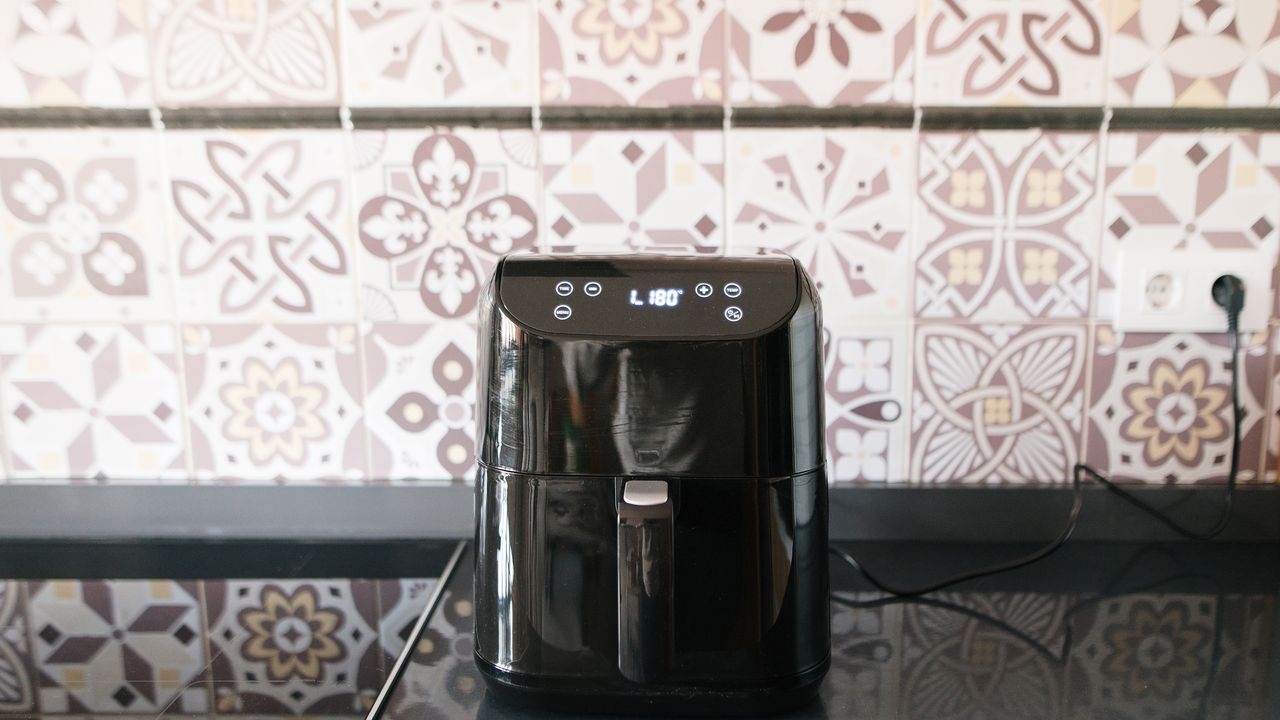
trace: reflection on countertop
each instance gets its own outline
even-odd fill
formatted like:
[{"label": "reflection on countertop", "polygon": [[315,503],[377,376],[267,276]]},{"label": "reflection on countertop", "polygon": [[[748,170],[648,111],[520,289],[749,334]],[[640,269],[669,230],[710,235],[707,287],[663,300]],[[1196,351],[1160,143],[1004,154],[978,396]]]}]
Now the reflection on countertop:
[{"label": "reflection on countertop", "polygon": [[[420,543],[306,544],[89,547],[42,555],[0,546],[0,565],[12,579],[0,581],[0,717],[324,717],[435,720],[442,718],[529,718],[531,713],[507,709],[489,700],[471,659],[472,586],[469,548],[452,540]],[[917,600],[887,599],[869,591],[846,566],[833,565],[833,660],[819,700],[794,718],[1157,718],[1280,718],[1280,631],[1280,546],[1086,544],[1081,542],[1031,568]],[[905,584],[1020,553],[1022,547],[909,544],[847,545],[862,561]]]}]

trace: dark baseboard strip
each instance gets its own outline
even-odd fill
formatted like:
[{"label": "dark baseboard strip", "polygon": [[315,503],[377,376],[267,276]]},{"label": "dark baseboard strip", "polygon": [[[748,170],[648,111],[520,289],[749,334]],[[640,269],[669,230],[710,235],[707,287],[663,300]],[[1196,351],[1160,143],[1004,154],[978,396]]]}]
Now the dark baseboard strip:
[{"label": "dark baseboard strip", "polygon": [[28,128],[35,129],[48,128],[55,129],[81,127],[135,128],[152,128],[151,112],[146,109],[70,108],[54,107],[43,107],[27,109],[0,108],[0,128]]},{"label": "dark baseboard strip", "polygon": [[[463,538],[473,535],[473,489],[464,485],[343,487],[0,485],[0,543],[5,539],[130,538],[221,538],[296,539]],[[830,534],[840,540],[913,541],[1044,542],[1064,525],[1072,499],[1069,488],[931,488],[880,486],[836,486],[830,492]],[[1087,487],[1076,540],[1147,542],[1175,539],[1170,532],[1100,487]],[[1245,542],[1280,541],[1280,486],[1243,486],[1236,491],[1234,520],[1220,540]],[[1212,526],[1222,505],[1222,486],[1199,486],[1187,489],[1135,488],[1134,492],[1149,503],[1167,508],[1181,521],[1195,528]]]},{"label": "dark baseboard strip", "polygon": [[1209,129],[1237,129],[1267,131],[1280,131],[1280,108],[1179,108],[1175,109],[1159,108],[1125,108],[1114,110],[1109,127],[1111,131],[1195,131]]},{"label": "dark baseboard strip", "polygon": [[1104,110],[1099,107],[923,107],[922,111],[921,126],[923,130],[1004,130],[1037,128],[1064,131],[1097,131],[1103,126]]},{"label": "dark baseboard strip", "polygon": [[161,108],[161,116],[166,129],[244,128],[341,128],[339,109],[335,107],[262,107],[258,108]]},{"label": "dark baseboard strip", "polygon": [[524,128],[532,128],[533,122],[532,107],[493,107],[489,108],[354,108],[350,109],[352,124],[357,129],[376,129],[442,127]]},{"label": "dark baseboard strip", "polygon": [[826,108],[790,107],[745,107],[732,109],[731,126],[745,128],[844,127],[866,127],[909,128],[914,125],[915,111],[910,107],[870,106],[855,107],[848,106]]},{"label": "dark baseboard strip", "polygon": [[543,128],[549,130],[606,129],[719,129],[724,125],[724,109],[720,106],[683,106],[662,108],[602,107],[555,106],[541,108],[540,115]]}]

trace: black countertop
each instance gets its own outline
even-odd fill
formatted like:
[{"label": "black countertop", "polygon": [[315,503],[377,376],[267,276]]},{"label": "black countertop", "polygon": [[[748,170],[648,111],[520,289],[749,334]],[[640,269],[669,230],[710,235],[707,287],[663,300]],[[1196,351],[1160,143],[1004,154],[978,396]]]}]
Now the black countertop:
[{"label": "black countertop", "polygon": [[[469,549],[451,540],[389,543],[12,543],[0,545],[0,596],[0,717],[269,717],[502,718],[531,717],[488,700],[471,660],[471,581]],[[819,701],[795,718],[1280,718],[1280,545],[1145,545],[1080,543],[1028,568],[918,600],[885,602],[845,566],[833,565],[833,661]],[[904,585],[1025,551],[1008,545],[847,544],[864,563]]]}]

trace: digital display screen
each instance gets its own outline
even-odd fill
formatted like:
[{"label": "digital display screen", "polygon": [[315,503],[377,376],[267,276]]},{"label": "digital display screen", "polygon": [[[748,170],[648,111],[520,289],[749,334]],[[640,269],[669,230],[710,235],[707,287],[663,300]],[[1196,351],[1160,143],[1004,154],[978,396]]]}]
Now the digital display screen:
[{"label": "digital display screen", "polygon": [[643,307],[658,307],[673,308],[677,307],[684,292],[683,288],[657,288],[645,290],[632,288],[630,292],[629,299],[631,305]]}]

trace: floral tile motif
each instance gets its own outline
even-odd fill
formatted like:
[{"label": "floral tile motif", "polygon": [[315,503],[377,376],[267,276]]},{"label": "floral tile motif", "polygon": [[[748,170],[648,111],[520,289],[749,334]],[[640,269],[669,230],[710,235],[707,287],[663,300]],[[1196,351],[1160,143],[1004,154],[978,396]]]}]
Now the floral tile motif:
[{"label": "floral tile motif", "polygon": [[473,658],[474,638],[474,611],[471,563],[455,570],[441,598],[439,607],[430,618],[410,657],[411,666],[427,666],[433,669],[429,672],[417,671],[414,677],[423,681],[400,684],[394,694],[388,698],[386,716],[391,720],[410,720],[414,718],[450,718],[474,715],[477,707],[485,696],[484,687]]},{"label": "floral tile motif", "polygon": [[206,582],[205,586],[214,690],[214,709],[221,715],[351,715],[367,713],[384,679],[385,667],[378,640],[376,587],[372,581],[352,580],[281,581],[271,580]]},{"label": "floral tile motif", "polygon": [[162,219],[166,200],[162,195],[158,135],[146,130],[0,131],[0,236],[7,240],[0,255],[0,320],[170,319],[173,314],[168,251]]},{"label": "floral tile motif", "polygon": [[548,132],[541,134],[544,188],[545,235],[552,251],[572,251],[594,246],[678,252],[717,252],[723,244],[724,170],[723,135],[720,131],[600,131]]},{"label": "floral tile motif", "polygon": [[1082,432],[1087,334],[1085,325],[1065,324],[1023,326],[997,325],[924,324],[916,327],[911,423],[912,431],[909,478],[924,483],[1043,483],[1066,482],[1078,455]]},{"label": "floral tile motif", "polygon": [[[1119,480],[1153,483],[1225,482],[1229,465],[1232,428],[1228,340],[1220,335],[1114,333],[1109,326],[1100,326],[1096,332],[1087,453],[1087,463]],[[1242,336],[1240,399],[1244,412],[1240,481],[1257,479],[1263,440],[1263,405],[1268,378],[1267,335]]]},{"label": "floral tile motif", "polygon": [[1219,599],[1209,595],[1132,595],[1109,599],[1082,610],[1074,619],[1078,639],[1073,650],[1070,671],[1077,679],[1076,686],[1086,691],[1072,694],[1072,717],[1089,717],[1091,709],[1106,708],[1108,713],[1120,718],[1179,717],[1198,707],[1210,676]]},{"label": "floral tile motif", "polygon": [[430,4],[415,0],[346,0],[343,17],[347,104],[354,106],[527,106],[533,103],[533,57],[531,32],[534,0],[447,0]]},{"label": "floral tile motif", "polygon": [[[1059,718],[1068,689],[1061,666],[1035,651],[1027,642],[983,620],[946,608],[909,604],[903,610],[901,652],[901,717],[914,718],[960,717],[1022,718]],[[1054,647],[1061,644],[1072,597],[1066,595],[1022,593],[942,595],[941,600],[961,605],[1012,626],[1044,646]]]},{"label": "floral tile motif", "polygon": [[179,316],[187,320],[224,321],[230,317],[313,318],[329,321],[356,320],[356,297],[351,248],[352,229],[348,209],[347,154],[339,131],[285,131],[259,132],[172,132],[166,134],[167,155],[173,176],[171,186],[179,283],[177,296]]},{"label": "floral tile motif", "polygon": [[357,482],[366,477],[366,439],[362,417],[363,391],[357,332],[353,325],[227,325],[183,327],[186,382],[195,477],[200,481]]},{"label": "floral tile motif", "polygon": [[864,482],[903,481],[907,479],[903,466],[907,436],[904,414],[908,391],[909,336],[905,326],[871,327],[862,325],[839,328],[829,324],[826,330],[826,438],[829,479],[833,482]]},{"label": "floral tile motif", "polygon": [[662,105],[721,104],[724,94],[725,28],[723,13],[725,0],[648,0],[632,3],[616,3],[605,0],[544,0],[539,3],[540,94],[543,105]]},{"label": "floral tile motif", "polygon": [[1280,483],[1280,366],[1275,359],[1280,353],[1280,331],[1273,330],[1270,340],[1272,365],[1269,370],[1268,407],[1266,446],[1266,453],[1262,470],[1264,481],[1274,484]]},{"label": "floral tile motif", "polygon": [[156,99],[161,106],[336,105],[340,102],[335,0],[257,0],[252,2],[211,0],[163,0],[147,3],[151,57]]},{"label": "floral tile motif", "polygon": [[1252,133],[1203,132],[1199,133],[1113,133],[1107,138],[1106,179],[1098,301],[1098,317],[1113,318],[1115,281],[1110,272],[1117,264],[1121,244],[1152,249],[1262,249],[1274,255],[1280,252],[1280,208],[1274,200],[1280,189],[1280,138]]},{"label": "floral tile motif", "polygon": [[500,256],[537,246],[537,149],[532,131],[519,130],[460,130],[445,132],[388,130],[355,133],[357,228],[361,248],[361,276],[365,319],[376,322],[435,320],[443,318],[473,318],[485,282]]},{"label": "floral tile motif", "polygon": [[[827,705],[846,709],[848,717],[865,718],[898,718],[903,606],[895,604],[855,609],[832,602],[831,629],[831,665],[827,675],[831,679],[824,692],[831,692]],[[876,595],[859,593],[841,593],[857,602],[875,600]]]},{"label": "floral tile motif", "polygon": [[144,107],[150,104],[149,72],[145,30],[145,4],[136,0],[99,0],[47,3],[30,0],[15,0],[0,7],[0,104],[20,106]]},{"label": "floral tile motif", "polygon": [[887,104],[908,104],[912,103],[916,3],[876,3],[846,0],[819,3],[790,0],[783,2],[730,2],[730,100],[736,104],[784,105]]},{"label": "floral tile motif", "polygon": [[767,246],[784,250],[802,261],[820,289],[828,324],[844,318],[906,317],[911,314],[910,282],[911,266],[911,199],[914,194],[913,137],[910,131],[860,130],[786,130],[737,130],[730,134],[730,213],[734,246]]},{"label": "floral tile motif", "polygon": [[1097,134],[1029,131],[931,133],[921,136],[919,151],[919,201],[917,207],[916,314],[922,318],[970,318],[977,321],[1014,322],[1035,319],[1081,319],[1089,317],[1091,258],[1098,229],[1096,192]]},{"label": "floral tile motif", "polygon": [[20,582],[11,580],[0,581],[0,715],[22,714],[33,710],[35,701],[30,652],[28,644],[27,611]]},{"label": "floral tile motif", "polygon": [[206,664],[205,639],[199,605],[199,592],[196,582],[140,581],[45,581],[29,583],[31,639],[39,678],[39,700],[41,711],[47,714],[127,713],[156,714],[162,711],[203,714],[209,711],[208,689],[201,681]]},{"label": "floral tile motif", "polygon": [[384,666],[389,670],[405,647],[419,618],[436,588],[439,580],[426,578],[408,579],[399,578],[376,581],[380,610],[378,633],[384,656]]},{"label": "floral tile motif", "polygon": [[1171,6],[1152,0],[1118,3],[1111,8],[1110,85],[1108,101],[1110,105],[1165,107],[1176,106],[1275,106],[1280,99],[1280,13],[1274,0],[1238,0],[1232,3],[1202,2]]},{"label": "floral tile motif", "polygon": [[370,438],[372,476],[379,479],[412,480],[470,479],[474,476],[475,368],[476,329],[473,325],[459,321],[430,325],[376,325],[364,336],[368,395],[365,405]]},{"label": "floral tile motif", "polygon": [[1015,105],[1094,106],[1103,104],[1105,73],[1103,47],[1106,34],[1101,13],[1105,0],[1028,0],[1012,3],[995,0],[931,0],[922,5],[919,102],[923,105]]},{"label": "floral tile motif", "polygon": [[169,325],[19,326],[0,326],[0,397],[13,478],[61,480],[65,479],[126,480],[182,480],[187,476],[183,432],[182,402],[174,334]]}]

